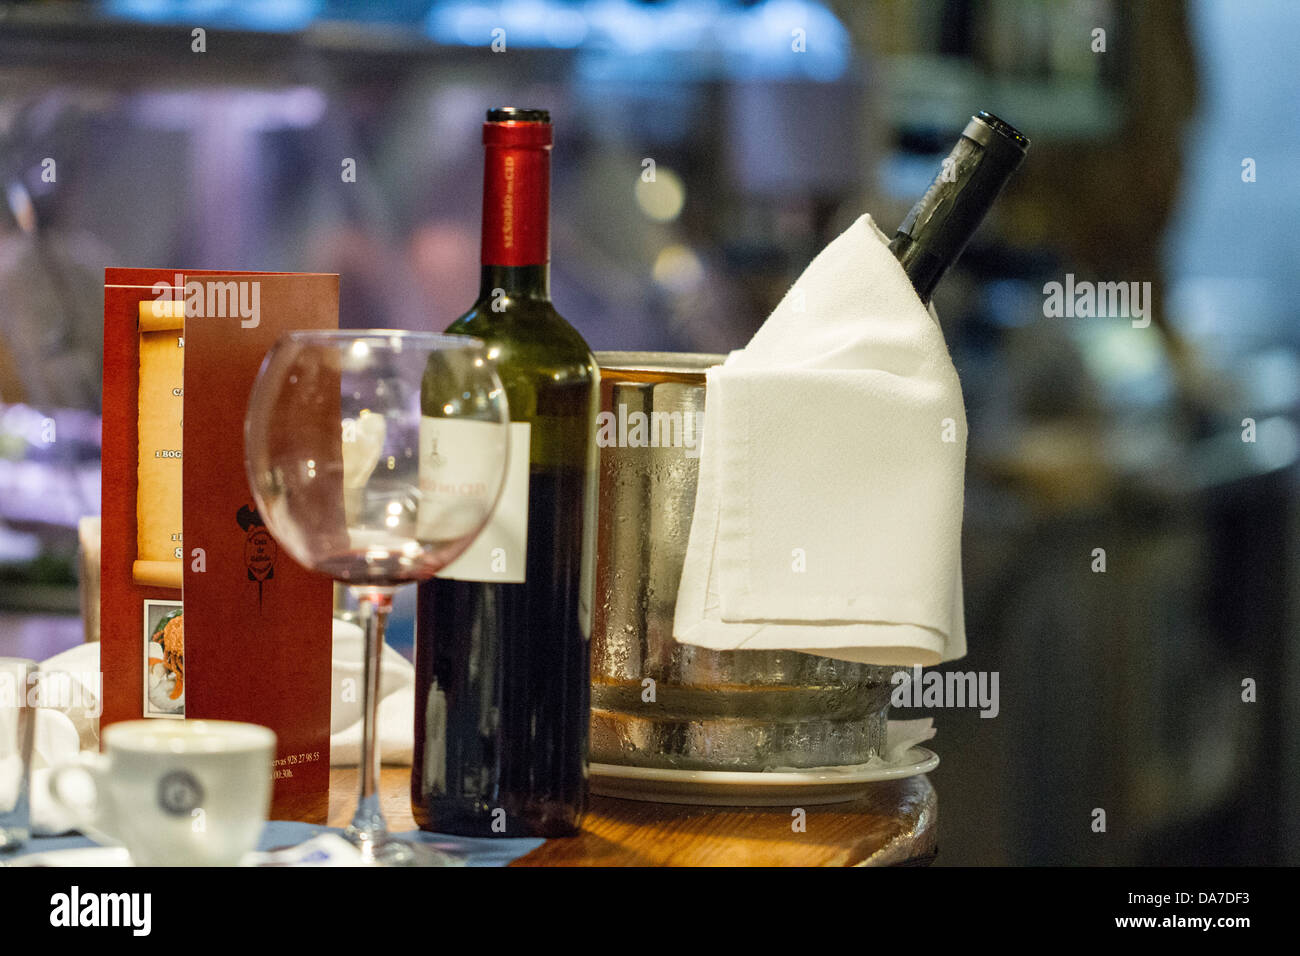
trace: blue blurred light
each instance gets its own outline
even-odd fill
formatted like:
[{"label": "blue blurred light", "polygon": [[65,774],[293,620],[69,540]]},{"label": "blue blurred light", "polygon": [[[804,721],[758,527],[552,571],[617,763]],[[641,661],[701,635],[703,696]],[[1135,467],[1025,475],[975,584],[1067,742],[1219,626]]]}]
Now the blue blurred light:
[{"label": "blue blurred light", "polygon": [[[599,64],[586,63],[580,68],[584,75],[618,73],[679,77],[683,71],[746,79],[809,79],[824,83],[842,78],[851,63],[851,45],[847,31],[830,10],[815,0],[771,0],[745,8],[727,0],[670,0],[652,7],[630,0],[588,0],[578,3],[555,0],[455,0],[433,6],[424,24],[429,37],[443,44],[489,47],[494,29],[504,29],[507,48],[577,48],[598,58]],[[636,54],[661,55],[655,60],[640,58]]]},{"label": "blue blurred light", "polygon": [[589,33],[586,19],[581,12],[568,8],[555,10],[547,20],[544,29],[546,37],[550,44],[558,48],[574,48],[580,46]]},{"label": "blue blurred light", "polygon": [[107,15],[148,23],[193,25],[208,28],[241,29],[272,32],[280,32],[306,29],[320,13],[323,0],[106,0],[104,7]]}]

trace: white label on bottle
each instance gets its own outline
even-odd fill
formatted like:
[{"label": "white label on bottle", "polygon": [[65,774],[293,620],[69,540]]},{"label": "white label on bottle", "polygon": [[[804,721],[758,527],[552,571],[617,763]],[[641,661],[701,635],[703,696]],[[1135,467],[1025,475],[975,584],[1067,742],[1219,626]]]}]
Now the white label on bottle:
[{"label": "white label on bottle", "polygon": [[507,433],[501,425],[476,420],[425,416],[421,419],[419,438],[419,499],[416,534],[420,540],[430,542],[453,542],[475,532],[489,518],[496,491],[501,483],[503,460],[507,454]]},{"label": "white label on bottle", "polygon": [[[524,583],[526,570],[529,476],[531,425],[526,422],[510,424],[510,445],[506,479],[500,498],[488,523],[469,548],[439,572],[438,577],[458,580],[498,583]],[[447,419],[425,419],[425,422],[448,423]],[[426,447],[422,433],[421,447]],[[444,440],[440,431],[439,440]]]}]

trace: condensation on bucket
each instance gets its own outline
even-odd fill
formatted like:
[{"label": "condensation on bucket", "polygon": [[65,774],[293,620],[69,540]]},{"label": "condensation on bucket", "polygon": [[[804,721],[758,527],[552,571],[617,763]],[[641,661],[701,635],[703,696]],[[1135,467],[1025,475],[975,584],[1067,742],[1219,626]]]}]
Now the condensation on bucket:
[{"label": "condensation on bucket", "polygon": [[[893,668],[875,667],[790,651],[716,651],[677,643],[671,635],[677,588],[686,551],[698,477],[698,456],[679,443],[648,447],[614,443],[600,449],[600,497],[592,658],[591,761],[601,763],[686,769],[760,770],[861,764],[883,751]],[[705,411],[705,370],[725,356],[670,353],[600,353],[602,411],[617,415],[664,413],[685,416]]]}]

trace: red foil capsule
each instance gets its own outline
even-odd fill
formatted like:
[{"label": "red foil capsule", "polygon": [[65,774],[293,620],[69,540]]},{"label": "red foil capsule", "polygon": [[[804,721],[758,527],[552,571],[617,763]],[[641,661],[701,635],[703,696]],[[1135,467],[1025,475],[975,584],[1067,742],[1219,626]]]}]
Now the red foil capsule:
[{"label": "red foil capsule", "polygon": [[484,122],[483,139],[485,150],[485,182],[482,221],[482,265],[519,266],[541,265],[549,262],[549,191],[552,124],[536,121]]}]

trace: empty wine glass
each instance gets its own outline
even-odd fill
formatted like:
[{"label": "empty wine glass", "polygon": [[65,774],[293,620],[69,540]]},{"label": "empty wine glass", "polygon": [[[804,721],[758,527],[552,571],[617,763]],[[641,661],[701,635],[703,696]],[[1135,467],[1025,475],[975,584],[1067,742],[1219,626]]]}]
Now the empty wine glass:
[{"label": "empty wine glass", "polygon": [[508,455],[509,415],[505,393],[486,344],[471,337],[383,330],[291,331],[268,352],[251,392],[245,422],[246,469],[260,514],[274,538],[299,564],[350,585],[358,597],[365,627],[359,808],[345,834],[371,863],[435,865],[452,861],[428,845],[397,840],[388,833],[378,798],[379,755],[375,743],[380,658],[385,625],[396,586],[432,576],[465,550],[488,522],[503,486]]}]

